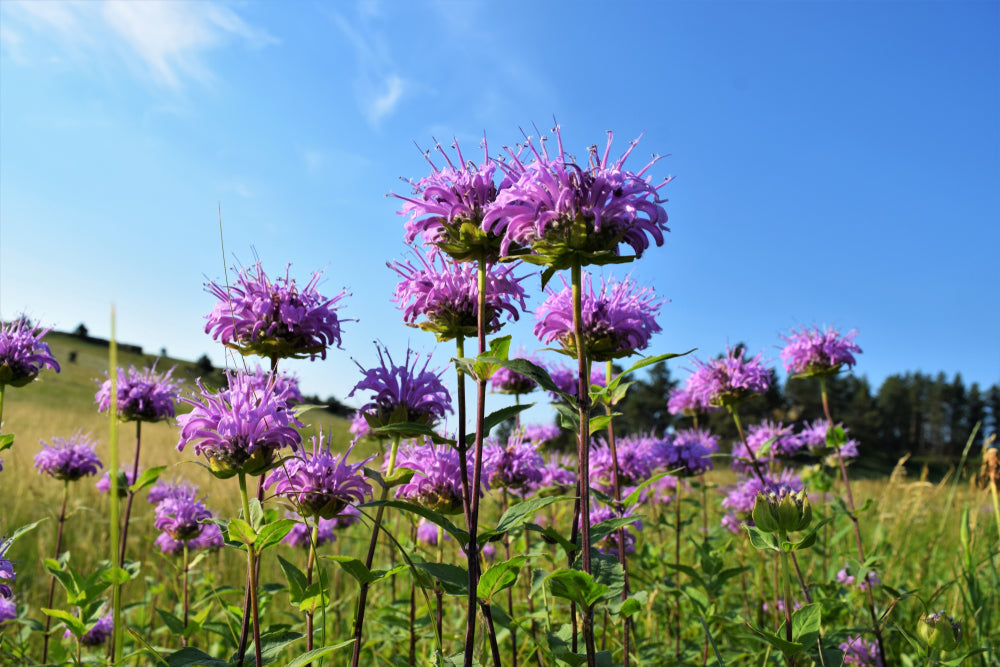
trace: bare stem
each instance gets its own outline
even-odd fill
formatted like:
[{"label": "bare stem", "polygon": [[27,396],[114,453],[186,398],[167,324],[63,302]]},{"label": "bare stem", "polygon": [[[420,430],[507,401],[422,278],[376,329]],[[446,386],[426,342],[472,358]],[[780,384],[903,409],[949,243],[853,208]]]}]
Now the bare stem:
[{"label": "bare stem", "polygon": [[[55,554],[56,561],[58,560],[62,545],[66,511],[68,496],[68,481],[64,481],[64,487],[62,503],[58,521],[57,538]],[[43,641],[42,664],[46,663],[50,636],[49,635],[52,617],[47,615]],[[53,575],[51,579],[46,608],[52,609],[55,590],[56,579]]]}]

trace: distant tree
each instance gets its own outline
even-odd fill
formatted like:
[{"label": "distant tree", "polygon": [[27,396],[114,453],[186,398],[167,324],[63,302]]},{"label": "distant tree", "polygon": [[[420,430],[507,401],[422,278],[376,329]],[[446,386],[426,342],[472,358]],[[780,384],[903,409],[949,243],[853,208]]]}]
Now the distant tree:
[{"label": "distant tree", "polygon": [[167,355],[167,348],[165,347],[161,347],[159,354],[160,357],[166,357]]},{"label": "distant tree", "polygon": [[615,409],[623,414],[615,419],[615,433],[623,435],[652,432],[660,435],[675,421],[667,409],[667,402],[671,391],[679,383],[671,378],[666,362],[660,362],[650,367],[646,378],[639,378],[630,386],[625,397]]},{"label": "distant tree", "polygon": [[965,427],[966,439],[978,422],[980,425],[973,444],[972,454],[978,452],[984,441],[988,426],[986,422],[986,404],[981,393],[978,383],[974,382],[969,389],[966,401],[966,406]]},{"label": "distant tree", "polygon": [[213,365],[207,354],[204,354],[195,361],[195,368],[203,375],[207,375],[212,373],[214,369]]},{"label": "distant tree", "polygon": [[85,338],[89,336],[89,331],[84,323],[80,323],[73,332],[73,335],[81,338]]}]

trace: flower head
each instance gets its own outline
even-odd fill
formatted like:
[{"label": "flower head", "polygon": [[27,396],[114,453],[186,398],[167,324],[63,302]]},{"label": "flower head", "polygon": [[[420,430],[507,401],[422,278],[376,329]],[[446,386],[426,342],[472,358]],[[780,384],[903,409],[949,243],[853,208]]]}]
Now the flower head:
[{"label": "flower head", "polygon": [[[549,369],[550,376],[553,382],[559,390],[574,397],[578,397],[579,392],[578,385],[578,376],[575,370],[572,370],[563,364]],[[605,370],[601,368],[593,368],[591,372],[590,385],[596,385],[601,387],[605,387],[607,383],[607,379]],[[562,397],[550,391],[550,394],[554,400],[562,400]]]},{"label": "flower head", "polygon": [[396,497],[428,508],[443,514],[452,514],[461,511],[463,499],[459,453],[449,446],[436,446],[432,444],[417,444],[412,442],[401,446],[396,463],[398,467],[413,469],[414,473],[409,482],[396,488]]},{"label": "flower head", "polygon": [[495,182],[503,173],[489,156],[488,146],[483,138],[484,160],[478,165],[465,159],[456,141],[453,145],[457,154],[457,166],[439,143],[435,146],[447,165],[439,168],[427,155],[427,160],[433,170],[431,174],[411,183],[414,193],[409,197],[393,195],[404,201],[399,214],[410,216],[405,225],[405,242],[411,245],[419,234],[424,241],[459,261],[471,261],[481,258],[494,263],[499,257],[500,235],[485,228],[483,222],[485,215],[493,206],[500,188],[508,184],[510,179],[504,178],[499,185]]},{"label": "flower head", "polygon": [[727,348],[726,356],[706,362],[695,359],[696,369],[687,380],[686,389],[692,393],[692,400],[700,404],[716,407],[730,406],[745,398],[766,392],[771,387],[771,374],[769,369],[764,366],[761,353],[749,360],[744,358],[743,347]]},{"label": "flower head", "polygon": [[[118,473],[118,497],[123,498],[127,497],[129,487],[136,482],[131,469],[122,468]],[[95,484],[95,488],[102,494],[111,492],[111,482],[110,471],[107,471]]]},{"label": "flower head", "polygon": [[[94,647],[102,645],[110,637],[113,630],[113,614],[108,610],[104,615],[100,616],[97,620],[86,632],[79,640],[81,645],[89,647]],[[72,636],[71,631],[67,629],[64,633],[64,638],[68,638]]]},{"label": "flower head", "polygon": [[349,431],[354,437],[352,442],[356,442],[365,438],[374,436],[373,430],[366,419],[364,413],[359,410],[352,415]]},{"label": "flower head", "polygon": [[674,477],[688,477],[700,475],[712,468],[711,454],[718,449],[717,438],[706,430],[692,428],[677,431],[672,439],[665,440],[657,451],[659,455],[658,467],[671,472]]},{"label": "flower head", "polygon": [[883,664],[879,656],[877,647],[874,642],[866,642],[860,634],[855,636],[848,637],[847,641],[843,642],[838,645],[839,649],[844,652],[843,665],[847,666],[870,667],[883,667]]},{"label": "flower head", "polygon": [[52,329],[37,329],[24,314],[5,324],[0,324],[0,387],[7,385],[18,387],[25,385],[36,379],[42,368],[47,367],[60,373],[60,367],[51,353],[48,345],[40,340]]},{"label": "flower head", "polygon": [[[651,477],[661,458],[660,449],[664,445],[664,440],[648,435],[631,435],[617,439],[616,446],[619,485],[623,488],[637,485]],[[610,494],[613,488],[614,467],[611,454],[610,445],[599,440],[591,449],[590,466],[591,484]]]},{"label": "flower head", "polygon": [[370,401],[360,408],[370,425],[374,427],[403,422],[432,424],[443,418],[446,413],[452,411],[450,394],[441,381],[440,376],[442,371],[428,371],[430,356],[418,371],[419,355],[407,349],[405,363],[397,367],[387,349],[378,345],[380,365],[366,370],[358,364],[364,376],[351,391],[350,396],[361,389],[375,392]]},{"label": "flower head", "polygon": [[242,374],[231,374],[228,380],[229,388],[218,392],[207,391],[198,381],[199,392],[181,400],[193,406],[193,411],[177,418],[182,430],[177,448],[182,451],[187,444],[192,444],[196,455],[205,454],[215,475],[222,478],[230,477],[239,473],[258,475],[270,466],[276,450],[286,446],[296,450],[302,438],[294,427],[302,425],[294,417],[287,403],[277,396],[273,382],[261,390],[252,377]]},{"label": "flower head", "polygon": [[555,439],[563,432],[556,424],[527,424],[522,426],[525,440],[536,443],[540,445]]},{"label": "flower head", "polygon": [[326,358],[326,349],[332,345],[341,346],[341,321],[335,308],[338,302],[346,296],[345,290],[330,298],[321,295],[316,288],[322,273],[315,272],[307,284],[300,289],[289,275],[290,265],[286,269],[285,277],[271,281],[264,271],[261,263],[257,262],[254,266],[236,270],[238,274],[233,285],[226,287],[210,282],[205,289],[220,299],[207,318],[205,331],[227,346],[245,355],[259,355],[268,359],[290,358]]},{"label": "flower head", "polygon": [[346,463],[354,445],[338,456],[331,452],[331,437],[320,433],[312,438],[313,450],[311,455],[296,456],[286,460],[265,478],[265,488],[274,486],[276,494],[290,500],[303,516],[318,516],[324,519],[331,519],[352,503],[361,504],[371,495],[372,489],[363,476],[362,468],[370,458],[355,464]]},{"label": "flower head", "polygon": [[153,543],[166,555],[177,555],[182,554],[186,543],[189,553],[201,550],[211,550],[221,548],[225,545],[220,528],[217,524],[202,524],[201,532],[196,536],[186,541],[175,540],[167,533],[161,533]]},{"label": "flower head", "polygon": [[273,384],[273,392],[278,399],[290,404],[302,403],[304,399],[299,386],[299,380],[294,374],[283,372],[278,373],[272,377],[272,373],[258,364],[253,370],[245,375],[258,391],[264,392],[269,384]]},{"label": "flower head", "polygon": [[212,514],[196,496],[196,490],[192,489],[190,493],[176,493],[164,499],[156,505],[154,526],[168,535],[174,540],[182,542],[192,539],[200,533],[203,520],[211,518]]},{"label": "flower head", "polygon": [[669,394],[667,406],[670,413],[676,415],[692,416],[719,409],[716,407],[703,402],[703,396],[693,391],[690,386],[690,376],[688,382],[683,386],[672,389]]},{"label": "flower head", "polygon": [[831,326],[822,332],[817,326],[809,329],[804,326],[797,330],[793,328],[791,335],[782,337],[786,343],[780,354],[787,373],[801,376],[824,375],[835,373],[843,366],[853,367],[856,361],[853,353],[862,353],[861,348],[853,342],[858,330],[852,330],[843,336]]},{"label": "flower head", "polygon": [[649,237],[662,246],[667,217],[657,190],[668,182],[653,187],[645,173],[657,159],[655,158],[638,172],[627,171],[624,165],[637,140],[615,161],[608,160],[613,134],[608,132],[608,142],[601,156],[595,146],[591,148],[589,165],[579,166],[563,149],[560,129],[555,127],[559,154],[550,157],[543,141],[538,149],[529,137],[527,146],[534,156],[534,161],[520,169],[513,184],[498,193],[495,206],[486,213],[483,228],[503,237],[500,250],[505,255],[518,246],[530,247],[532,254],[524,259],[558,269],[568,268],[576,262],[586,265],[618,261],[620,243],[628,244],[639,258],[649,246]]},{"label": "flower head", "polygon": [[153,504],[158,504],[171,497],[192,497],[197,495],[197,487],[187,482],[173,482],[159,479],[151,488],[147,496],[148,501]]},{"label": "flower head", "polygon": [[545,461],[537,451],[538,445],[525,440],[523,431],[512,432],[505,446],[493,443],[483,449],[483,474],[491,487],[504,488],[517,493],[523,493],[542,481]]},{"label": "flower head", "polygon": [[752,523],[751,515],[758,495],[762,493],[767,494],[772,494],[778,497],[803,491],[804,486],[801,480],[790,469],[774,474],[764,473],[765,484],[755,476],[743,479],[735,485],[721,490],[727,494],[720,504],[729,511],[721,523],[733,532],[739,532],[741,523]]},{"label": "flower head", "polygon": [[[489,378],[492,391],[496,393],[520,395],[531,393],[537,388],[537,383],[529,377],[502,366]],[[532,356],[527,354],[523,349],[519,349],[512,355],[510,359],[521,359],[539,365],[539,361]]]},{"label": "flower head", "polygon": [[[630,509],[620,513],[605,505],[600,505],[593,508],[590,514],[590,526],[595,526],[605,521],[621,518],[629,517],[632,513]],[[636,520],[626,525],[623,530],[625,549],[625,553],[634,553],[635,549],[636,536],[634,531],[642,530],[642,521]],[[611,555],[619,555],[619,530],[613,530],[599,542],[599,550],[603,553]]]},{"label": "flower head", "polygon": [[67,481],[75,481],[84,476],[97,474],[99,468],[103,467],[94,449],[97,442],[89,435],[79,431],[69,438],[53,437],[51,445],[42,441],[43,448],[34,456],[34,464],[40,473],[44,473],[56,479]]},{"label": "flower head", "polygon": [[0,594],[0,625],[16,619],[17,617],[17,606],[12,597],[5,597]]},{"label": "flower head", "polygon": [[[478,270],[476,264],[450,262],[439,252],[428,257],[416,254],[421,266],[415,266],[412,261],[388,263],[389,267],[403,278],[398,284],[392,300],[404,311],[404,321],[407,325],[435,333],[438,341],[448,341],[460,336],[472,338],[478,334]],[[486,329],[489,334],[498,332],[503,324],[501,316],[505,314],[508,321],[518,321],[520,310],[525,308],[525,292],[520,283],[523,278],[514,277],[515,265],[506,264],[502,265],[494,264],[487,268],[485,277]]]},{"label": "flower head", "polygon": [[[629,278],[620,281],[602,278],[600,290],[595,292],[590,274],[583,279],[582,294],[582,322],[584,345],[588,359],[603,362],[634,354],[646,349],[653,334],[661,330],[655,318],[663,301],[657,299],[652,289],[641,287]],[[549,290],[549,296],[536,313],[537,322],[533,332],[544,344],[559,343],[567,353],[576,356],[577,346],[573,317],[573,290],[563,279],[563,290],[557,291]]]},{"label": "flower head", "polygon": [[[866,591],[871,586],[881,585],[882,581],[875,570],[869,570],[866,577],[862,577],[858,585],[859,591]],[[836,575],[836,582],[846,587],[852,587],[856,582],[856,577],[849,572],[849,565],[845,565]]]},{"label": "flower head", "polygon": [[[296,548],[309,548],[314,525],[310,523],[299,521],[292,528],[282,541],[283,543]],[[336,519],[329,519],[317,518],[316,546],[335,541],[334,529],[338,527]],[[298,518],[292,514],[285,514],[290,518]]]},{"label": "flower head", "polygon": [[12,540],[5,537],[0,538],[0,599],[12,598],[13,594],[10,584],[14,582],[16,575],[13,564],[10,560],[7,559],[6,554],[12,544]]},{"label": "flower head", "polygon": [[[793,457],[801,451],[806,444],[799,434],[795,434],[793,425],[786,426],[781,422],[774,422],[770,420],[765,420],[761,423],[752,425],[747,429],[746,440],[750,450],[759,462],[766,462]],[[731,450],[732,462],[732,468],[740,472],[748,472],[752,470],[751,456],[742,442],[736,442]]]},{"label": "flower head", "polygon": [[[162,374],[156,373],[155,362],[152,367],[139,370],[131,365],[127,372],[121,368],[117,369],[117,380],[116,387],[118,416],[123,421],[135,421],[156,422],[175,417],[175,402],[178,397],[178,383],[171,379],[173,368]],[[110,377],[101,384],[95,397],[100,413],[110,410],[111,396],[111,382]]]},{"label": "flower head", "polygon": [[545,463],[541,470],[542,477],[535,486],[534,490],[550,489],[557,494],[562,494],[573,488],[577,481],[575,472],[570,468],[573,464],[573,456],[552,454],[545,458]]}]

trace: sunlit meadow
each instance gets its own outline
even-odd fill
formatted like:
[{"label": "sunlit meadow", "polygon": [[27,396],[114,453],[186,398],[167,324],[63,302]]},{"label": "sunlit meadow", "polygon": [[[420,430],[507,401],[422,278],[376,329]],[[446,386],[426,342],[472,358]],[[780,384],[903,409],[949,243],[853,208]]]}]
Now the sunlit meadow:
[{"label": "sunlit meadow", "polygon": [[[316,360],[360,349],[339,309],[352,296],[320,292],[320,275],[294,265],[269,274],[262,263],[239,267],[205,287],[205,337],[232,352],[229,371],[142,355],[78,335],[53,334],[23,319],[4,324],[0,340],[0,489],[0,663],[15,665],[485,665],[1000,665],[1000,519],[997,450],[972,451],[941,481],[909,477],[902,465],[884,478],[856,478],[850,463],[877,442],[856,442],[838,421],[827,383],[863,364],[863,333],[804,324],[777,340],[779,360],[737,346],[724,350],[656,350],[665,300],[614,265],[647,260],[667,238],[668,179],[657,176],[659,158],[629,167],[636,144],[568,147],[558,129],[497,153],[438,147],[427,156],[431,171],[398,196],[412,253],[388,265],[402,280],[385,305],[385,318],[422,330],[420,350],[378,348],[378,365],[359,367],[353,398],[363,405],[351,421],[308,404],[281,365],[289,358]],[[690,375],[664,402],[683,420],[667,432],[615,434],[632,383],[654,364],[674,358]],[[775,365],[814,384],[825,418],[810,423],[753,423],[740,416],[741,404],[771,388]],[[725,443],[705,426],[712,411],[730,416],[740,437]],[[511,340],[503,325],[533,317],[535,340]],[[521,423],[525,407],[551,403],[552,423]]]}]

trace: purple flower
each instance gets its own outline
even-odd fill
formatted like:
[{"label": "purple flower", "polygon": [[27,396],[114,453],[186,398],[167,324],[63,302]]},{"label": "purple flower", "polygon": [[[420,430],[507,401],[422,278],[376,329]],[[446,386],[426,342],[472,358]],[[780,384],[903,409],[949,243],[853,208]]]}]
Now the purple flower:
[{"label": "purple flower", "polygon": [[802,482],[793,471],[786,470],[775,474],[765,472],[764,476],[766,487],[756,476],[745,478],[733,486],[722,489],[727,495],[722,501],[721,505],[729,511],[722,521],[723,525],[733,532],[739,532],[741,524],[746,523],[752,525],[751,513],[758,494],[773,494],[780,497],[792,493],[796,493],[803,490],[804,486]]},{"label": "purple flower", "polygon": [[414,474],[409,482],[396,488],[396,497],[428,508],[443,514],[453,514],[461,511],[463,499],[459,455],[457,451],[451,447],[428,444],[419,445],[411,442],[400,448],[395,466],[414,470]]},{"label": "purple flower", "polygon": [[154,522],[154,527],[170,536],[174,540],[182,542],[190,540],[200,534],[203,520],[212,518],[212,514],[196,496],[196,491],[192,490],[189,494],[176,493],[162,500],[155,508],[156,518]]},{"label": "purple flower", "polygon": [[[770,420],[766,420],[761,423],[748,427],[746,437],[747,444],[757,460],[762,463],[795,456],[802,450],[806,443],[798,434],[794,433],[792,425],[785,426],[782,422],[774,422]],[[751,456],[742,442],[738,442],[733,445],[731,453],[733,470],[746,473],[752,471]],[[766,444],[768,451],[762,452]]]},{"label": "purple flower", "polygon": [[[128,488],[135,483],[135,478],[132,472],[131,468],[127,469],[122,468],[118,474],[118,497],[123,498],[127,497],[128,493]],[[102,494],[110,492],[111,486],[110,471],[107,471],[95,484],[96,489]]]},{"label": "purple flower", "polygon": [[671,475],[678,477],[688,477],[700,475],[712,468],[711,454],[718,449],[717,438],[706,430],[692,428],[677,431],[672,439],[664,441],[657,451],[659,458],[658,467],[665,470],[671,471]]},{"label": "purple flower", "polygon": [[[631,510],[626,510],[622,513],[618,513],[611,507],[604,505],[593,507],[590,513],[590,526],[595,526],[605,521],[632,516]],[[599,550],[605,554],[618,556],[619,550],[619,540],[618,529],[612,531],[599,542]],[[636,520],[625,526],[623,531],[624,535],[625,553],[634,553],[635,549],[636,536],[633,530],[642,530],[642,521]]]},{"label": "purple flower", "polygon": [[[110,637],[113,630],[113,618],[112,614],[109,610],[105,615],[101,616],[94,624],[80,639],[80,643],[84,646],[93,647],[102,645]],[[64,638],[68,638],[72,637],[72,633],[67,629],[64,633]]]},{"label": "purple flower", "polygon": [[[875,570],[870,570],[866,578],[862,578],[858,583],[858,589],[863,592],[868,590],[869,584],[873,586],[881,585],[882,581]],[[850,587],[855,584],[856,578],[850,574],[846,564],[836,575],[836,581],[846,587]]]},{"label": "purple flower", "polygon": [[206,455],[213,473],[222,479],[240,473],[258,475],[270,466],[275,450],[286,446],[296,449],[302,438],[293,426],[301,427],[286,403],[275,394],[273,382],[261,390],[251,376],[232,373],[228,379],[229,388],[215,393],[208,391],[198,382],[200,392],[181,400],[193,406],[193,411],[177,418],[181,429],[178,450],[182,451],[187,444],[192,443],[195,455]]},{"label": "purple flower", "polygon": [[[582,324],[585,350],[589,360],[603,362],[634,354],[647,348],[652,335],[661,330],[655,319],[663,302],[657,299],[652,289],[640,287],[629,278],[619,281],[603,278],[599,292],[595,293],[589,273],[583,279],[582,300]],[[568,353],[576,356],[577,350],[573,319],[573,301],[572,288],[563,280],[564,289],[557,292],[549,290],[547,300],[537,309],[534,333],[543,344],[559,343]]]},{"label": "purple flower", "polygon": [[34,464],[40,473],[44,473],[56,479],[67,481],[75,481],[84,476],[97,474],[99,468],[103,467],[94,449],[97,441],[79,431],[68,439],[53,437],[51,446],[42,440],[43,447],[34,457]]},{"label": "purple flower", "polygon": [[440,379],[441,371],[435,372],[427,369],[430,357],[425,362],[421,369],[417,370],[420,356],[407,348],[405,363],[399,367],[395,365],[387,349],[377,345],[380,365],[367,370],[358,365],[364,375],[348,396],[353,396],[359,389],[375,392],[370,401],[359,409],[372,427],[404,422],[432,424],[443,418],[446,412],[452,411],[450,394]]},{"label": "purple flower", "polygon": [[12,597],[8,598],[0,595],[0,625],[16,619],[17,617],[17,607]]},{"label": "purple flower", "polygon": [[[827,446],[826,438],[830,423],[824,419],[818,419],[808,424],[800,431],[799,435],[804,447],[808,448],[812,454],[820,456],[834,451]],[[845,460],[858,457],[858,441],[849,438],[840,448],[840,454]],[[826,464],[832,467],[839,466],[834,453],[826,459]],[[837,427],[843,428],[845,433],[849,430],[841,424],[837,424]]]},{"label": "purple flower", "polygon": [[352,442],[356,442],[367,437],[374,437],[373,430],[365,418],[364,412],[356,411],[351,418],[351,423],[349,427],[349,431],[354,437]]},{"label": "purple flower", "polygon": [[153,504],[158,504],[169,498],[181,498],[193,496],[197,495],[197,487],[187,482],[183,482],[177,483],[160,480],[151,487],[147,497],[149,502]]},{"label": "purple flower", "polygon": [[500,236],[484,228],[483,221],[486,212],[493,206],[500,188],[509,183],[510,179],[505,177],[499,186],[494,182],[500,174],[497,164],[489,157],[488,146],[483,139],[484,159],[480,165],[465,160],[456,141],[453,145],[457,154],[457,166],[438,143],[435,147],[444,159],[447,166],[439,168],[427,157],[433,172],[424,178],[411,182],[413,193],[412,197],[394,196],[405,201],[399,214],[408,215],[405,239],[411,245],[419,234],[426,243],[436,247],[458,261],[471,261],[481,258],[494,263],[499,257]]},{"label": "purple flower", "polygon": [[[300,548],[307,549],[310,547],[311,537],[314,526],[313,524],[300,521],[295,524],[282,540],[283,543],[295,548]],[[319,523],[316,538],[316,547],[336,540],[333,529],[332,520],[318,519]],[[296,518],[296,516],[290,513],[286,513],[287,518]]]},{"label": "purple flower", "polygon": [[576,485],[576,474],[570,467],[573,463],[574,457],[567,455],[561,456],[557,454],[552,454],[546,459],[541,471],[542,477],[535,486],[536,491],[543,489],[552,489],[557,495],[568,491]]},{"label": "purple flower", "polygon": [[[618,476],[620,488],[635,486],[651,477],[661,458],[660,449],[664,444],[662,440],[651,435],[631,435],[616,439],[616,450],[618,466]],[[590,461],[591,484],[606,493],[612,493],[614,468],[609,444],[599,440],[592,446]]]},{"label": "purple flower", "polygon": [[303,516],[316,516],[330,520],[352,503],[361,504],[373,493],[362,472],[363,466],[370,458],[355,464],[348,464],[347,459],[353,448],[353,444],[340,456],[331,453],[331,436],[324,437],[322,431],[312,438],[313,448],[312,455],[297,456],[287,459],[266,477],[264,487],[269,488],[274,486],[276,495],[288,498]]},{"label": "purple flower", "polygon": [[[507,368],[500,367],[490,379],[491,388],[494,393],[521,395],[530,393],[537,388],[536,382],[530,378]],[[539,361],[526,353],[523,349],[519,349],[509,358],[526,360],[539,365]]]},{"label": "purple flower", "polygon": [[[156,374],[154,362],[153,367],[137,370],[134,366],[130,366],[127,372],[122,368],[117,369],[117,410],[119,418],[123,421],[135,421],[156,422],[175,417],[175,402],[178,396],[178,384],[171,379],[173,368],[162,374]],[[100,413],[110,410],[111,396],[111,380],[107,379],[101,385],[95,397]]]},{"label": "purple flower", "polygon": [[856,665],[860,667],[883,667],[875,642],[866,642],[862,636],[856,635],[849,638],[837,646],[844,654],[843,663],[845,666],[852,665]]},{"label": "purple flower", "polygon": [[238,275],[235,283],[227,288],[211,281],[205,288],[220,300],[208,316],[205,331],[227,346],[245,355],[259,355],[268,359],[290,358],[326,358],[326,349],[332,345],[341,346],[341,324],[335,306],[347,293],[342,291],[332,298],[323,297],[316,288],[322,274],[318,270],[300,291],[294,280],[289,277],[290,265],[286,266],[286,276],[272,282],[263,270],[261,262],[250,267],[237,270]]},{"label": "purple flower", "polygon": [[[430,546],[437,546],[438,542],[439,530],[437,525],[429,522],[422,518],[417,523],[416,540],[422,542]],[[446,533],[443,534],[446,541],[452,538]]]},{"label": "purple flower", "polygon": [[563,432],[556,424],[528,424],[522,426],[525,440],[536,443],[540,445],[555,439]]},{"label": "purple flower", "polygon": [[[559,390],[576,397],[578,396],[578,376],[575,370],[572,370],[563,364],[549,369],[550,377]],[[600,368],[594,368],[591,372],[590,384],[605,387],[607,383],[606,373],[604,369]],[[562,400],[562,398],[557,394],[550,392],[553,400]]]},{"label": "purple flower", "polygon": [[[195,537],[186,541],[189,552],[217,549],[225,546],[220,527],[215,524],[203,524],[200,533]],[[185,542],[173,539],[168,533],[161,533],[154,542],[164,555],[182,555]]]},{"label": "purple flower", "polygon": [[525,442],[523,432],[516,432],[511,434],[505,446],[491,444],[483,449],[483,475],[491,487],[505,488],[519,494],[528,490],[543,480],[542,469],[546,463],[538,452],[536,443]]},{"label": "purple flower", "polygon": [[649,247],[649,237],[662,246],[667,217],[657,190],[669,181],[654,187],[644,173],[657,161],[656,157],[637,173],[626,170],[623,165],[637,142],[633,142],[623,155],[613,162],[608,159],[613,135],[609,132],[604,154],[599,156],[596,146],[590,149],[590,165],[579,166],[564,152],[560,129],[555,127],[559,155],[550,158],[542,140],[540,151],[529,138],[526,144],[536,159],[522,169],[513,185],[500,191],[496,199],[496,205],[487,212],[483,224],[485,231],[504,236],[500,250],[505,256],[518,246],[531,247],[532,261],[557,269],[569,268],[575,262],[605,264],[619,257],[619,243],[628,244],[638,258]]},{"label": "purple flower", "polygon": [[7,385],[21,387],[36,379],[42,368],[49,367],[58,373],[61,369],[50,351],[48,345],[40,340],[52,329],[37,329],[23,314],[16,319],[5,324],[0,324],[0,387]]},{"label": "purple flower", "polygon": [[[475,264],[450,262],[439,252],[428,257],[415,253],[422,267],[415,266],[411,261],[389,263],[388,266],[402,277],[396,288],[393,300],[404,313],[404,321],[407,325],[435,333],[438,341],[445,341],[460,337],[475,337],[478,331],[478,268]],[[518,321],[520,309],[525,309],[525,293],[514,273],[515,264],[488,266],[485,277],[486,310],[485,317],[487,333],[496,333],[502,326],[501,316],[506,312],[508,321]]]},{"label": "purple flower", "polygon": [[670,390],[667,406],[670,413],[675,415],[680,414],[686,416],[691,416],[719,409],[701,401],[703,397],[691,390],[689,377],[688,383],[684,386]]},{"label": "purple flower", "polygon": [[12,540],[5,537],[0,539],[0,599],[12,598],[13,594],[10,584],[14,582],[16,576],[12,562],[6,558],[6,554],[12,544]]},{"label": "purple flower", "polygon": [[726,356],[706,362],[695,359],[696,369],[687,380],[686,388],[692,395],[692,399],[698,403],[716,407],[730,406],[745,398],[766,392],[771,386],[771,372],[763,365],[762,353],[748,360],[743,357],[743,347],[727,348]]},{"label": "purple flower", "polygon": [[269,383],[273,383],[273,392],[278,399],[290,404],[302,403],[304,399],[299,387],[298,379],[295,375],[290,373],[280,372],[272,378],[272,373],[257,364],[253,371],[246,375],[258,391],[265,391]]},{"label": "purple flower", "polygon": [[853,354],[862,352],[861,348],[853,342],[858,332],[854,329],[843,336],[831,326],[824,331],[815,326],[811,330],[803,326],[799,330],[793,329],[791,335],[782,337],[786,344],[780,353],[786,370],[790,374],[805,376],[820,375],[835,373],[843,366],[852,367],[857,363]]}]

